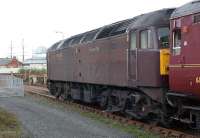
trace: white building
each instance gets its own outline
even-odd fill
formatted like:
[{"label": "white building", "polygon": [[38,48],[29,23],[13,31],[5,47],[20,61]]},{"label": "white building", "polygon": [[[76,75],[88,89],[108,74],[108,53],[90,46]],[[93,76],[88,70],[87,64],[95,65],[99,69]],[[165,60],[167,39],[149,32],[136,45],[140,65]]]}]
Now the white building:
[{"label": "white building", "polygon": [[36,68],[40,69],[45,68],[45,69],[47,68],[46,53],[47,49],[44,47],[38,47],[38,48],[34,50],[32,54],[32,58],[27,59],[23,62],[23,66],[29,68]]}]

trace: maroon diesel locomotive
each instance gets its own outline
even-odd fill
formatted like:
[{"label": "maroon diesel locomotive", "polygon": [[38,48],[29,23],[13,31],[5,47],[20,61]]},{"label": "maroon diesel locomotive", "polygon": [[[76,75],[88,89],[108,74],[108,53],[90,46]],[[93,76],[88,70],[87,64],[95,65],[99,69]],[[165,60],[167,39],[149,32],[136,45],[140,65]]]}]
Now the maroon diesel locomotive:
[{"label": "maroon diesel locomotive", "polygon": [[200,73],[198,61],[200,58],[198,52],[200,41],[198,34],[200,31],[200,1],[195,1],[176,9],[165,9],[141,15],[133,18],[118,22],[62,40],[56,43],[48,50],[47,55],[48,79],[48,87],[52,95],[66,99],[70,99],[82,101],[88,103],[93,103],[98,104],[107,111],[114,112],[121,112],[130,117],[138,119],[149,119],[167,124],[172,122],[175,119],[187,123],[191,126],[196,128],[200,128],[200,95],[197,90],[200,90]]}]

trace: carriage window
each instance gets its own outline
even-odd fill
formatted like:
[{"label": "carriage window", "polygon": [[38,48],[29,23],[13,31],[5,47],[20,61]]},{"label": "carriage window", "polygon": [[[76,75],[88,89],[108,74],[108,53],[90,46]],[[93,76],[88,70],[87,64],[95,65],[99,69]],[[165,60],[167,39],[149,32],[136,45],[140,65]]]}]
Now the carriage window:
[{"label": "carriage window", "polygon": [[200,14],[196,15],[193,17],[194,24],[195,23],[200,23]]},{"label": "carriage window", "polygon": [[173,34],[173,55],[180,55],[181,49],[181,29],[178,29],[174,31]]},{"label": "carriage window", "polygon": [[161,27],[163,28],[159,28],[158,31],[158,37],[160,44],[161,48],[168,48],[169,46],[169,28],[167,27]]},{"label": "carriage window", "polygon": [[151,41],[152,41],[151,32],[150,30],[145,30],[141,32],[140,35],[140,43],[141,49],[143,49],[152,48]]},{"label": "carriage window", "polygon": [[133,50],[136,49],[136,32],[131,32],[131,48],[129,49]]}]

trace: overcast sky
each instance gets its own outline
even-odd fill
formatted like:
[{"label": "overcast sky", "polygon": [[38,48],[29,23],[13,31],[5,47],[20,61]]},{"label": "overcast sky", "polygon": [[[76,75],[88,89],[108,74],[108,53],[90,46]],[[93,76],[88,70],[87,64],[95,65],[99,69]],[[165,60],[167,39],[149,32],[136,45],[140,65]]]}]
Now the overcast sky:
[{"label": "overcast sky", "polygon": [[13,42],[13,55],[14,55],[21,59],[22,51],[22,40],[24,37],[25,53],[26,58],[30,57],[31,51],[35,48],[41,46],[50,47],[54,43],[62,38],[62,34],[55,32],[59,31],[63,32],[65,37],[68,37],[72,35],[90,30],[108,24],[125,19],[134,17],[134,16],[151,11],[157,10],[170,7],[177,7],[183,5],[191,0],[124,0],[1,0],[0,3],[0,46],[1,48],[0,53],[0,57],[10,57],[10,47],[11,39]]}]

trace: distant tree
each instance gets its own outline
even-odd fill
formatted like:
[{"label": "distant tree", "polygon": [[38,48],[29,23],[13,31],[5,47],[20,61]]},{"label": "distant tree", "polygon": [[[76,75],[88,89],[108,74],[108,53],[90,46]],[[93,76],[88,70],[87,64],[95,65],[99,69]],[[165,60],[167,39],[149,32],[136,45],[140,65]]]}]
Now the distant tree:
[{"label": "distant tree", "polygon": [[23,74],[25,74],[27,72],[28,74],[28,72],[32,74],[46,74],[47,72],[47,70],[43,68],[44,69],[35,69],[37,68],[29,69],[22,68],[20,69],[19,69],[18,73]]}]

